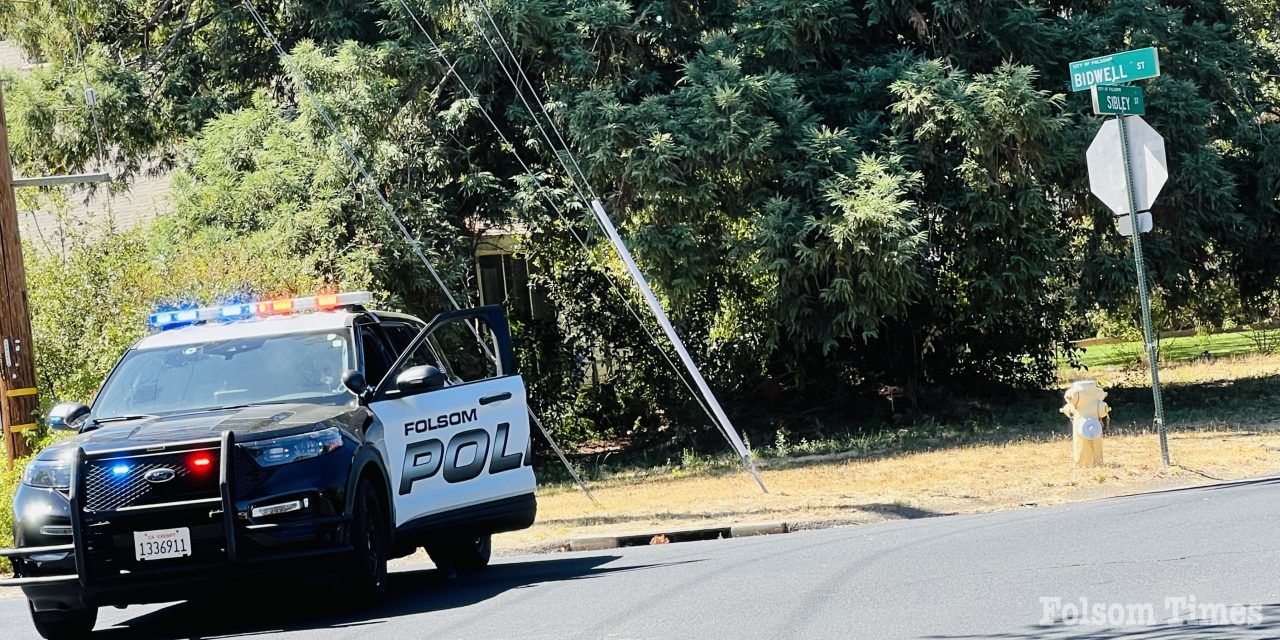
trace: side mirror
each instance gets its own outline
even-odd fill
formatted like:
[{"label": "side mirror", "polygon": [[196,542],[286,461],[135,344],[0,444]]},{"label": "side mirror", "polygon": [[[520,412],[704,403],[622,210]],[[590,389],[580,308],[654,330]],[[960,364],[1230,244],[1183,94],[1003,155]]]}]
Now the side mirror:
[{"label": "side mirror", "polygon": [[396,389],[402,393],[415,393],[439,389],[445,386],[445,375],[439,368],[429,365],[423,365],[408,368],[396,377]]},{"label": "side mirror", "polygon": [[90,407],[78,402],[64,402],[56,405],[50,410],[46,420],[52,429],[75,431],[79,429],[80,424],[90,412]]},{"label": "side mirror", "polygon": [[352,370],[347,370],[342,374],[341,381],[345,388],[358,396],[363,397],[370,387],[364,375],[360,371]]}]

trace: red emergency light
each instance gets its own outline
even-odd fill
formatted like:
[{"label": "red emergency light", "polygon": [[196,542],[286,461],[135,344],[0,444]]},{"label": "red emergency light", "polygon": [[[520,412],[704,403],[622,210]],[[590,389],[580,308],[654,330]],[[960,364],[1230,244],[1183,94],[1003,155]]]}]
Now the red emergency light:
[{"label": "red emergency light", "polygon": [[188,458],[188,466],[194,471],[199,472],[206,471],[212,468],[213,464],[213,457],[210,453],[204,452],[197,452]]}]

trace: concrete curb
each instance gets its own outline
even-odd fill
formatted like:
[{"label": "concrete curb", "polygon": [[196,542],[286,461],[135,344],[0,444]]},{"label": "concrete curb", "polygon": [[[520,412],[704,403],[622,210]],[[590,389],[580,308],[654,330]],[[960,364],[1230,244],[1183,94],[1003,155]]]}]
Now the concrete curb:
[{"label": "concrete curb", "polygon": [[573,538],[569,540],[567,546],[569,551],[596,551],[623,547],[730,538],[780,534],[791,532],[791,528],[786,522],[767,522],[763,523],[746,523],[667,529],[657,529],[640,532],[603,536],[596,536]]},{"label": "concrete curb", "polygon": [[764,535],[771,535],[788,533],[791,529],[787,523],[783,522],[774,522],[770,523],[752,523],[733,525],[730,530],[730,537],[744,537]]}]

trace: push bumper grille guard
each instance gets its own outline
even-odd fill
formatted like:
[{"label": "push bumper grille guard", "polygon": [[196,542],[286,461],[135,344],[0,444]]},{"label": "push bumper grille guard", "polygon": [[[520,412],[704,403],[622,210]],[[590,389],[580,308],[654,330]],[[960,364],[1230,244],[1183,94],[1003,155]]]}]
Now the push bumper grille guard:
[{"label": "push bumper grille guard", "polygon": [[[34,556],[71,551],[77,574],[17,577],[0,581],[0,586],[27,586],[78,582],[83,587],[91,587],[95,581],[88,560],[83,505],[85,498],[85,467],[89,457],[82,448],[76,448],[71,469],[69,498],[73,544],[64,545],[0,549],[0,556],[26,559]],[[231,466],[234,462],[234,433],[225,430],[218,439],[178,443],[178,451],[197,450],[202,446],[219,445],[218,501],[221,505],[227,564],[233,564],[237,561],[235,517],[232,481],[234,474]],[[180,506],[186,501],[129,506],[130,511],[138,513],[158,512]],[[134,453],[140,455],[155,454],[157,448],[130,448],[98,453],[94,456]]]},{"label": "push bumper grille guard", "polygon": [[[235,439],[232,431],[224,431],[218,439],[178,443],[179,451],[219,445],[218,498],[130,506],[126,509],[129,513],[142,514],[156,513],[203,503],[220,502],[225,554],[225,560],[147,572],[148,576],[183,572],[205,567],[224,568],[248,564],[289,560],[349,552],[352,547],[345,545],[321,549],[287,552],[261,557],[245,558],[239,553],[238,537],[241,529],[288,528],[299,526],[333,525],[349,522],[348,515],[317,518],[304,523],[286,523],[240,527],[235,502]],[[98,583],[89,562],[85,517],[82,505],[85,499],[84,470],[90,457],[79,447],[74,455],[70,481],[70,497],[72,544],[40,547],[0,549],[0,557],[24,559],[44,554],[72,552],[77,574],[16,577],[0,581],[0,587],[76,583],[87,589]],[[95,454],[94,459],[101,455],[134,452],[141,455],[156,452],[145,448],[132,448]]]}]

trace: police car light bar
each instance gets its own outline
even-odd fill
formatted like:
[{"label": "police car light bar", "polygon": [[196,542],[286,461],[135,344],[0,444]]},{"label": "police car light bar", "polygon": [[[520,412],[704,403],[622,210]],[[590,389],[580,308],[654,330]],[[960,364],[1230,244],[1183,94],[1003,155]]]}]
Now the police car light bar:
[{"label": "police car light bar", "polygon": [[372,299],[372,294],[364,291],[354,292],[323,294],[307,297],[278,299],[201,308],[163,311],[159,311],[150,315],[148,321],[151,326],[159,329],[205,321],[227,321],[276,315],[283,315],[308,311],[324,311],[350,305],[369,303]]}]

